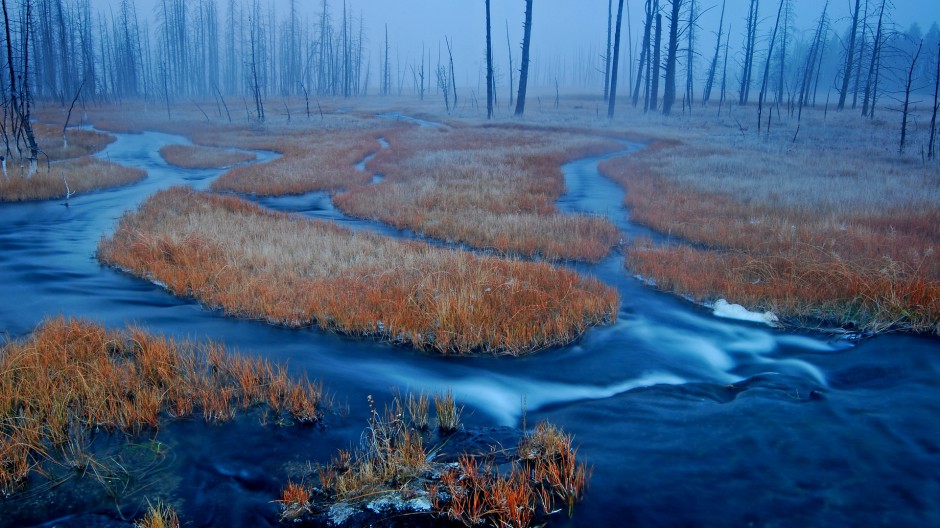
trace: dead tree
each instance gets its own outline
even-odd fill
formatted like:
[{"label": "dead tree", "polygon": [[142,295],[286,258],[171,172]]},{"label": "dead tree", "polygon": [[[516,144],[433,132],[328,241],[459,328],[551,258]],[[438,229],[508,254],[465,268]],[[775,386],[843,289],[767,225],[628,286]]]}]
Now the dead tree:
[{"label": "dead tree", "polygon": [[526,0],[526,4],[524,30],[524,34],[522,48],[522,55],[520,71],[519,88],[516,104],[515,115],[520,116],[524,115],[529,62],[532,15],[532,0]]},{"label": "dead tree", "polygon": [[905,86],[905,95],[902,112],[902,124],[900,136],[900,140],[899,153],[903,155],[906,145],[907,127],[909,116],[910,97],[913,81],[916,64],[923,47],[923,41],[922,39],[912,59],[907,75]]},{"label": "dead tree", "polygon": [[883,29],[883,19],[887,0],[882,0],[879,15],[876,32],[875,39],[873,43],[866,82],[863,95],[862,116],[869,116],[870,103],[874,100],[873,93],[873,81],[880,58],[883,42],[883,38],[882,33]]},{"label": "dead tree", "polygon": [[644,72],[648,70],[649,56],[653,19],[653,5],[652,0],[646,0],[645,9],[646,17],[644,25],[644,31],[642,39],[642,47],[633,90],[632,103],[634,108],[638,105],[640,88],[644,78]]},{"label": "dead tree", "polygon": [[682,0],[670,0],[671,4],[671,10],[669,36],[667,47],[667,55],[665,73],[665,81],[662,110],[664,115],[670,115],[672,107],[676,99],[676,66],[678,50],[678,32],[679,18]]},{"label": "dead tree", "polygon": [[615,107],[620,46],[621,34],[621,27],[623,7],[623,0],[618,0],[618,7],[614,45],[613,62],[610,83],[610,92],[608,102],[608,118],[612,119],[614,115]]},{"label": "dead tree", "polygon": [[607,42],[605,50],[605,67],[604,90],[604,101],[609,102],[610,80],[611,70],[612,20],[612,0],[608,0],[608,13],[607,36]]},{"label": "dead tree", "polygon": [[448,38],[445,35],[445,41],[448,53],[449,63],[449,83],[453,92],[453,107],[456,109],[458,101],[457,94],[455,78],[455,73],[452,50],[451,44]]},{"label": "dead tree", "polygon": [[747,104],[749,98],[749,94],[755,49],[758,20],[759,0],[750,0],[745,42],[745,54],[739,94],[739,104],[743,106]]},{"label": "dead tree", "polygon": [[936,155],[935,142],[936,144],[936,127],[938,110],[940,110],[940,43],[938,43],[937,66],[935,77],[935,88],[931,121],[930,130],[930,135],[928,151],[928,159],[934,159]]},{"label": "dead tree", "polygon": [[493,119],[493,108],[494,98],[493,87],[493,59],[492,50],[491,29],[490,0],[485,0],[486,20],[486,40],[487,96],[487,119]]},{"label": "dead tree", "polygon": [[512,108],[514,100],[514,84],[512,58],[512,48],[509,36],[508,21],[506,21],[506,32],[508,55],[508,60],[509,66],[508,70],[509,76],[509,91],[508,108]]},{"label": "dead tree", "polygon": [[648,110],[655,111],[658,107],[659,85],[661,62],[661,46],[662,24],[662,13],[656,13],[656,22],[653,57],[652,61],[651,88]]},{"label": "dead tree", "polygon": [[689,4],[689,17],[687,29],[687,45],[686,54],[687,58],[686,67],[686,91],[684,100],[688,106],[691,115],[694,90],[694,74],[695,52],[695,30],[697,26],[697,21],[698,15],[695,0],[690,0]]},{"label": "dead tree", "polygon": [[21,78],[21,86],[17,87],[17,77],[14,66],[13,52],[14,46],[11,36],[11,30],[10,19],[6,0],[2,0],[2,7],[4,20],[9,79],[10,85],[10,98],[12,129],[18,150],[20,138],[24,138],[29,151],[28,166],[28,173],[30,177],[36,170],[40,151],[33,132],[30,114],[31,106],[31,98],[29,88],[29,43],[32,13],[30,0],[26,0],[20,27],[20,40],[23,50]]},{"label": "dead tree", "polygon": [[865,0],[864,9],[864,13],[861,20],[860,39],[860,43],[858,47],[858,56],[855,62],[854,84],[852,106],[852,110],[857,108],[858,97],[860,89],[862,70],[866,48],[866,40],[869,16],[869,0]]},{"label": "dead tree", "polygon": [[858,31],[858,26],[860,11],[860,0],[855,0],[855,6],[852,15],[852,23],[844,68],[844,72],[837,109],[841,111],[844,109],[845,103],[848,93],[854,62],[855,47],[856,35]]},{"label": "dead tree", "polygon": [[827,17],[828,1],[827,1],[820,17],[814,37],[809,50],[807,56],[803,71],[802,81],[798,103],[798,121],[802,120],[801,119],[803,107],[808,103],[810,90],[813,85],[814,72],[816,71],[817,55],[821,54],[820,46],[822,45],[827,21]]},{"label": "dead tree", "polygon": [[724,14],[725,14],[726,1],[723,0],[714,53],[708,70],[708,74],[703,94],[703,98],[702,102],[703,106],[707,105],[710,97],[716,74],[722,38]]},{"label": "dead tree", "polygon": [[[758,101],[758,120],[757,133],[760,134],[762,110],[769,79],[770,67],[773,55],[773,51],[784,5],[785,0],[780,0],[774,28],[772,33],[765,65]],[[769,133],[770,124],[768,119],[768,131]]]}]

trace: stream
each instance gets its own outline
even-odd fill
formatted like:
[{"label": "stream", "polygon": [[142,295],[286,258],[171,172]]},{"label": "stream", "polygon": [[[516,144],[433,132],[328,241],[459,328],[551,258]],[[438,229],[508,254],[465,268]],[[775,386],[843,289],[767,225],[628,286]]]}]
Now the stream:
[{"label": "stream", "polygon": [[[184,137],[151,132],[121,135],[99,156],[148,171],[148,179],[130,186],[72,197],[67,207],[61,200],[0,204],[0,341],[24,336],[45,318],[59,314],[90,319],[115,328],[133,322],[154,332],[182,338],[213,339],[241,352],[287,364],[291,372],[322,380],[341,402],[348,402],[349,416],[329,416],[325,427],[259,428],[250,416],[221,426],[204,426],[201,417],[169,423],[158,433],[164,455],[127,503],[155,493],[174,498],[188,526],[275,526],[276,498],[284,480],[283,464],[327,460],[337,449],[356,444],[368,414],[367,394],[384,403],[393,391],[454,389],[468,427],[519,428],[524,398],[528,425],[547,418],[575,435],[580,457],[595,466],[589,490],[570,521],[563,512],[553,517],[552,526],[873,526],[940,526],[940,339],[891,334],[853,343],[807,332],[793,332],[715,317],[709,310],[651,289],[625,272],[619,252],[598,263],[573,266],[619,289],[622,304],[615,324],[593,329],[574,344],[519,358],[465,358],[432,356],[402,346],[305,329],[295,330],[229,317],[173,295],[154,284],[99,264],[94,255],[99,238],[114,231],[117,219],[159,189],[182,184],[204,190],[223,170],[187,170],[168,166],[156,152],[165,144],[190,144]],[[114,501],[95,482],[44,488],[0,500],[0,526],[110,526],[118,516]],[[621,188],[598,173],[597,164],[607,157],[627,154],[639,146],[627,144],[622,152],[574,161],[563,166],[568,193],[557,204],[561,211],[606,215],[622,229],[625,238],[656,235],[628,222]],[[338,211],[324,192],[299,196],[256,199],[263,205],[399,237],[416,237],[373,221],[352,219]],[[259,164],[273,159],[273,153],[257,152]],[[132,518],[137,512],[123,505],[121,514]]]}]

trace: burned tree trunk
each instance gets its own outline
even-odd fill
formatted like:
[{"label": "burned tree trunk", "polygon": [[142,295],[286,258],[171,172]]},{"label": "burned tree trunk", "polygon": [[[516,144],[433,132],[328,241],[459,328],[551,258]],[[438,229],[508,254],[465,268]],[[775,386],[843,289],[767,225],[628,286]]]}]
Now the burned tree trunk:
[{"label": "burned tree trunk", "polygon": [[672,107],[676,99],[676,65],[678,49],[678,31],[679,17],[682,0],[671,0],[671,15],[665,74],[665,84],[663,98],[663,115],[670,115]]},{"label": "burned tree trunk", "polygon": [[938,43],[937,66],[935,78],[935,88],[933,104],[928,152],[928,159],[934,159],[936,155],[935,142],[936,144],[936,127],[938,110],[940,110],[940,43]]},{"label": "burned tree trunk", "polygon": [[516,103],[515,116],[521,116],[524,114],[529,62],[531,31],[532,17],[532,0],[526,0],[526,5],[523,42],[522,47],[522,56],[520,70],[519,90]]},{"label": "burned tree trunk", "polygon": [[906,146],[907,126],[909,118],[910,97],[916,64],[923,47],[923,41],[922,39],[911,61],[910,67],[908,70],[905,87],[905,95],[902,112],[902,126],[900,136],[899,154],[903,154]]},{"label": "burned tree trunk", "polygon": [[611,88],[608,103],[608,118],[612,119],[614,115],[616,96],[618,69],[621,34],[621,28],[623,5],[623,0],[619,0],[614,45],[613,63],[611,81]]},{"label": "burned tree trunk", "polygon": [[[779,26],[781,15],[782,14],[785,0],[781,0],[778,9],[775,25],[772,33],[763,75],[761,87],[759,94],[758,105],[758,120],[757,133],[760,134],[762,110],[767,88],[769,77],[770,67],[773,55],[773,51]],[[769,131],[769,120],[768,122],[768,133]]]},{"label": "burned tree trunk", "polygon": [[863,95],[862,116],[869,116],[870,103],[873,99],[873,80],[881,51],[882,40],[882,26],[884,13],[887,0],[882,0],[876,32],[875,39],[873,43],[872,52],[865,86]]},{"label": "burned tree trunk", "polygon": [[845,103],[848,93],[850,81],[853,69],[856,37],[860,12],[860,0],[855,0],[855,7],[852,16],[852,22],[851,31],[844,70],[844,72],[837,110],[844,110]]},{"label": "burned tree trunk", "polygon": [[634,108],[638,105],[640,88],[644,78],[644,71],[649,69],[649,49],[650,45],[653,20],[653,5],[652,0],[646,0],[646,20],[644,27],[642,46],[638,68],[633,92],[632,103]]},{"label": "burned tree trunk", "polygon": [[661,45],[662,23],[662,15],[657,12],[656,19],[655,40],[652,64],[651,85],[651,91],[649,105],[649,110],[656,110],[658,107],[658,100],[659,84],[661,61]]},{"label": "burned tree trunk", "polygon": [[759,4],[758,0],[750,0],[745,45],[745,55],[739,95],[739,104],[743,106],[748,103],[755,49],[758,20],[758,12]]},{"label": "burned tree trunk", "polygon": [[605,50],[605,63],[604,96],[604,101],[608,103],[609,99],[611,66],[612,24],[612,0],[608,0],[608,13],[607,36],[607,42]]},{"label": "burned tree trunk", "polygon": [[717,69],[718,62],[721,44],[726,1],[723,1],[714,53],[709,67],[707,81],[703,93],[703,98],[702,102],[703,106],[707,105],[710,97]]},{"label": "burned tree trunk", "polygon": [[492,51],[491,28],[490,5],[490,0],[485,0],[486,18],[486,49],[487,101],[487,119],[493,119],[493,113],[494,95],[493,92],[493,58]]}]

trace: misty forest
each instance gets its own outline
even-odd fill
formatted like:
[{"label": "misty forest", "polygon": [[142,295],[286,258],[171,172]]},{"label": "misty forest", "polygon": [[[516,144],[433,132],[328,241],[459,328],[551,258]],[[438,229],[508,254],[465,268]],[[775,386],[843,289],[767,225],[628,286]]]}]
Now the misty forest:
[{"label": "misty forest", "polygon": [[407,526],[940,526],[940,150],[940,7],[932,0],[484,0],[471,2],[338,0],[1,0],[0,102],[0,527]]}]

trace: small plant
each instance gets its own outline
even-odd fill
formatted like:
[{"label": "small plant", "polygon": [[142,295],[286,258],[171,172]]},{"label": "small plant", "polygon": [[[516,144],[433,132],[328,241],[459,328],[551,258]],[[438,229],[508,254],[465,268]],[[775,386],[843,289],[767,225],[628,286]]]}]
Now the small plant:
[{"label": "small plant", "polygon": [[430,399],[427,393],[423,391],[416,395],[410,391],[407,396],[406,405],[411,426],[421,431],[425,430],[429,427],[430,419],[430,415],[429,411],[430,405]]},{"label": "small plant", "polygon": [[154,505],[148,501],[148,509],[143,518],[134,523],[137,528],[180,528],[180,523],[176,511],[171,507],[160,502]]},{"label": "small plant", "polygon": [[439,393],[435,395],[434,400],[438,423],[438,428],[445,433],[451,433],[456,431],[460,425],[460,417],[463,407],[456,404],[452,390],[450,388],[445,392]]},{"label": "small plant", "polygon": [[281,512],[280,517],[282,521],[296,519],[302,516],[305,512],[309,512],[310,490],[303,484],[291,481],[282,489],[280,499],[277,501],[280,505]]}]

